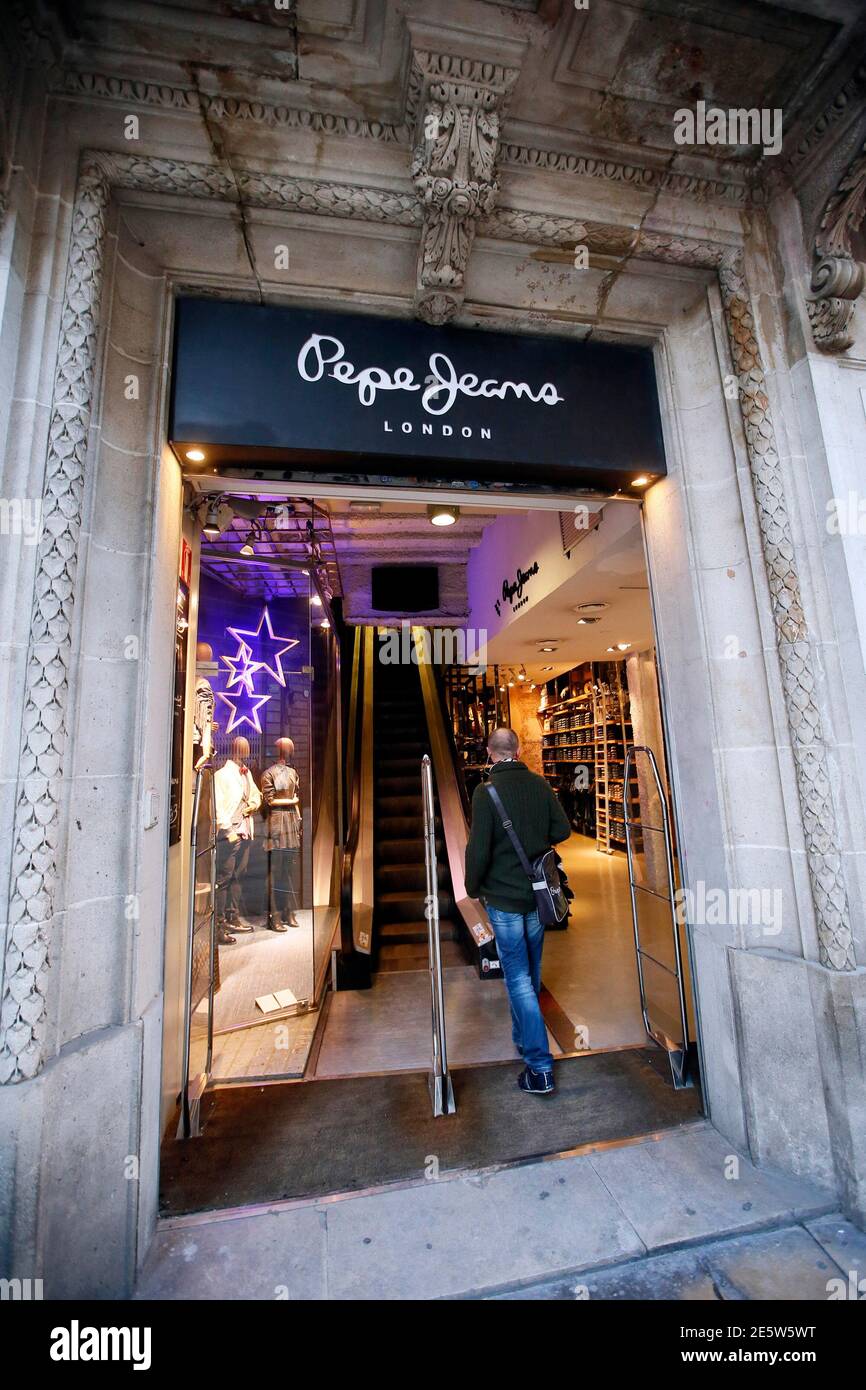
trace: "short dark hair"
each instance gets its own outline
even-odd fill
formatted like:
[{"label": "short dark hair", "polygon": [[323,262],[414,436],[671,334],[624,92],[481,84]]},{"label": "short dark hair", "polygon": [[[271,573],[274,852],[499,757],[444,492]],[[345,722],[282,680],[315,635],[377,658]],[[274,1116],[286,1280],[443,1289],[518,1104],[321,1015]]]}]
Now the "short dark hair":
[{"label": "short dark hair", "polygon": [[513,729],[504,726],[494,729],[488,740],[488,749],[499,754],[513,757],[519,750],[519,738]]}]

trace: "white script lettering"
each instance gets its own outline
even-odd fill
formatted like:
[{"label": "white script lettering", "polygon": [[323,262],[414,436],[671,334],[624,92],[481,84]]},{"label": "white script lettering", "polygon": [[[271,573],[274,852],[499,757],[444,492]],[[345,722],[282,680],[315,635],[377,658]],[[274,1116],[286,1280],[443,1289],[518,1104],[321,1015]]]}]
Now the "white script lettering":
[{"label": "white script lettering", "polygon": [[[354,364],[345,357],[345,347],[339,339],[328,335],[312,334],[301,348],[297,362],[298,373],[305,381],[316,382],[327,374],[342,385],[357,386],[359,402],[367,408],[375,403],[377,392],[398,390],[414,392],[423,390],[410,368],[398,367],[393,374],[377,366],[356,369]],[[553,383],[545,382],[535,391],[527,383],[487,379],[481,382],[470,372],[458,377],[452,361],[444,354],[435,352],[429,356],[430,374],[426,377],[421,402],[427,414],[442,416],[451,409],[459,395],[503,400],[510,392],[518,399],[526,398],[532,402],[555,406],[564,400]]]}]

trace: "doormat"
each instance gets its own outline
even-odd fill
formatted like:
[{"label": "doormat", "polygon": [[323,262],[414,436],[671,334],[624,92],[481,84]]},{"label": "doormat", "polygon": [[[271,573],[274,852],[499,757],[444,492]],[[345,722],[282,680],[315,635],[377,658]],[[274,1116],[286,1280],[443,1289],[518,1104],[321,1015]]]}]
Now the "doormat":
[{"label": "doormat", "polygon": [[422,1179],[429,1170],[430,1155],[436,1155],[440,1173],[542,1156],[588,1144],[629,1139],[692,1122],[701,1114],[698,1089],[678,1091],[648,1063],[648,1048],[576,1056],[556,1063],[557,1091],[551,1096],[526,1096],[516,1086],[519,1064],[473,1067],[452,1071],[457,1114],[433,1119],[425,1073],[401,1073],[294,1084],[224,1088],[209,1093],[201,1102],[202,1137],[185,1141],[165,1137],[162,1148],[160,1213],[169,1216],[356,1190],[392,1182]]}]

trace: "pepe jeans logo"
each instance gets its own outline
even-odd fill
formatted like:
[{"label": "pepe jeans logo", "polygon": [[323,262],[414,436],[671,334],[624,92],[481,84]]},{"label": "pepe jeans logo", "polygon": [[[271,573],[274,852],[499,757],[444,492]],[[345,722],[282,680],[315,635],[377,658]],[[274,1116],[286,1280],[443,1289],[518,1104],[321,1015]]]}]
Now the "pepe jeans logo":
[{"label": "pepe jeans logo", "polygon": [[[357,388],[359,402],[367,408],[373,405],[379,392],[421,392],[420,403],[426,414],[436,417],[444,416],[451,410],[459,396],[504,401],[508,396],[554,407],[565,400],[552,382],[545,382],[535,390],[525,382],[502,381],[492,378],[482,380],[473,373],[458,374],[450,358],[443,353],[433,351],[428,358],[429,374],[420,383],[410,367],[397,367],[392,374],[379,366],[357,367],[346,357],[344,344],[335,336],[312,334],[303,345],[297,359],[297,370],[303,380],[314,383],[327,375],[341,384]],[[410,421],[403,421],[400,426],[403,433],[412,433],[415,425]],[[445,438],[453,434],[453,426],[441,425],[441,433]],[[474,430],[469,425],[461,427],[462,437],[471,437]],[[481,438],[492,438],[490,427],[480,427]],[[431,435],[433,426],[423,422],[420,432]],[[393,434],[393,426],[385,419],[382,431]]]},{"label": "pepe jeans logo", "polygon": [[539,571],[539,564],[536,560],[526,571],[518,567],[515,580],[503,579],[501,599],[497,599],[494,604],[497,616],[501,616],[501,604],[508,601],[514,613],[528,602],[528,594],[524,594],[524,587],[529,579],[536,575]]}]

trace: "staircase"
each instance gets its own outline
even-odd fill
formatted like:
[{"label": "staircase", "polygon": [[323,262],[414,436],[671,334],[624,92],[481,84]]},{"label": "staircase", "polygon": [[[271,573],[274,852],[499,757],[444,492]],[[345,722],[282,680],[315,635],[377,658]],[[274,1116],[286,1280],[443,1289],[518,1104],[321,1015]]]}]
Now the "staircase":
[{"label": "staircase", "polygon": [[[427,926],[424,914],[426,885],[420,774],[422,755],[430,751],[419,676],[415,666],[376,664],[374,692],[375,844],[374,970],[425,969],[428,961]],[[467,964],[453,907],[453,900],[437,801],[436,838],[439,885],[440,932],[443,964]]]}]

